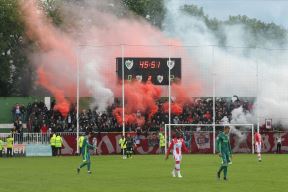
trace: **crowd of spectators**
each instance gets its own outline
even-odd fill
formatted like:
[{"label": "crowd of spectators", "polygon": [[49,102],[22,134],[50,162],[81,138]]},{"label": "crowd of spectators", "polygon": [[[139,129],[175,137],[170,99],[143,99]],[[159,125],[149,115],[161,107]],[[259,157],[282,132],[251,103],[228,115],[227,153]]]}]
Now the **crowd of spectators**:
[{"label": "crowd of spectators", "polygon": [[[15,110],[16,107],[21,106],[18,104],[15,105],[12,110],[12,116],[14,120],[14,128],[14,132],[18,132],[18,128],[15,125],[16,122],[22,122],[26,123],[28,132],[36,132],[40,133],[55,132],[72,132],[76,131],[76,113],[75,106],[71,106],[69,113],[66,117],[62,116],[60,112],[56,110],[53,110],[55,104],[55,100],[51,103],[51,107],[49,110],[43,101],[36,101],[32,103],[21,107],[24,109],[21,113],[16,115]],[[95,110],[88,109],[86,110],[82,110],[79,115],[79,126],[81,132],[90,131],[113,131],[122,130],[121,125],[118,125],[116,120],[113,116],[112,110],[116,107],[114,106],[109,107],[106,112],[98,112]]]},{"label": "crowd of spectators", "polygon": [[[44,102],[40,101],[36,101],[26,106],[18,104],[12,109],[13,118],[15,118],[14,125],[16,132],[21,132],[23,129],[22,122],[26,122],[28,132],[36,132],[40,133],[55,132],[76,132],[76,113],[75,106],[71,106],[70,111],[66,117],[63,117],[59,111],[52,110],[55,104],[55,100],[51,104],[51,109],[47,108]],[[80,111],[79,118],[79,127],[81,132],[90,131],[101,132],[122,131],[122,125],[117,123],[116,119],[113,115],[113,111],[115,107],[119,107],[119,103],[117,99],[115,99],[115,103],[104,112],[97,112],[99,111],[89,109]],[[171,119],[173,124],[212,124],[213,120],[213,99],[209,97],[203,98],[193,98],[191,103],[183,105],[183,113],[177,115],[172,113]],[[229,120],[231,120],[231,114],[232,110],[241,106],[242,106],[245,111],[251,111],[253,106],[253,98],[243,98],[239,99],[238,96],[236,100],[231,100],[231,98],[216,98],[215,107],[216,116],[214,117],[217,124],[225,117]],[[145,121],[144,125],[140,127],[136,124],[126,124],[126,130],[129,131],[143,132],[156,131],[164,127],[164,124],[168,122],[169,114],[163,110],[163,106],[166,100],[157,101],[159,110],[151,119]]]},{"label": "crowd of spectators", "polygon": [[[209,97],[205,98],[193,98],[191,102],[183,106],[183,113],[179,115],[172,114],[171,121],[172,124],[213,124],[213,99]],[[232,117],[232,110],[241,106],[243,107],[244,112],[252,111],[253,103],[253,98],[243,98],[239,99],[238,96],[236,100],[231,100],[231,98],[216,98],[215,103],[215,123],[219,125],[225,116],[229,122]],[[163,111],[163,110],[159,110],[152,119],[152,127],[160,127],[168,121],[168,114]],[[163,109],[161,102],[158,107],[159,109]]]}]

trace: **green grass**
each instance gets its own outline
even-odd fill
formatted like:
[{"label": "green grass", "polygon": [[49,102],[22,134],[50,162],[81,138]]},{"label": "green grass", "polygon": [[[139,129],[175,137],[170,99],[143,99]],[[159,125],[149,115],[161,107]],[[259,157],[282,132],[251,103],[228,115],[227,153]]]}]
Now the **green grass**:
[{"label": "green grass", "polygon": [[81,157],[37,158],[24,158],[0,159],[0,191],[5,192],[12,191],[39,192],[53,191],[58,192],[86,191],[85,192],[93,191],[110,192],[114,191],[119,192],[154,192],[152,191],[167,192],[173,191],[182,192],[189,191],[198,192],[212,192],[216,191],[225,192],[242,192],[246,191],[251,192],[281,192],[288,191],[288,155],[264,155],[261,163],[257,162],[255,155],[235,155],[233,158],[233,164],[229,166],[228,173],[229,181],[217,180],[215,175],[220,163],[219,158],[215,155],[184,155],[182,166],[181,164],[183,178],[172,178],[170,174],[173,164],[171,156],[169,160],[165,161],[163,156],[151,155],[149,156],[139,155],[129,159],[124,160],[119,156],[92,156],[92,175],[88,175],[86,169],[82,169],[80,175],[76,175],[76,168],[81,161]]}]

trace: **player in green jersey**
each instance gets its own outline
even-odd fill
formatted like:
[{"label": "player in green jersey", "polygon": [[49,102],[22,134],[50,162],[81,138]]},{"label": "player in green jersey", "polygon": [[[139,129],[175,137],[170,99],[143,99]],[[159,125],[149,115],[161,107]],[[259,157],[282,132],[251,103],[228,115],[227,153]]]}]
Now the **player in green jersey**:
[{"label": "player in green jersey", "polygon": [[91,174],[91,169],[90,171],[91,166],[90,157],[89,149],[92,148],[94,149],[94,146],[89,143],[89,139],[92,138],[92,133],[90,132],[85,134],[87,135],[85,136],[83,141],[81,154],[82,154],[83,161],[77,169],[77,173],[79,174],[80,173],[80,169],[85,166],[87,166],[88,174]]},{"label": "player in green jersey", "polygon": [[231,147],[229,139],[229,134],[230,128],[229,126],[225,126],[224,129],[224,131],[218,134],[217,139],[216,146],[219,153],[219,155],[222,159],[222,163],[218,172],[217,173],[217,178],[220,179],[221,172],[223,171],[224,173],[224,180],[227,180],[227,177],[228,165],[231,161],[232,155]]}]

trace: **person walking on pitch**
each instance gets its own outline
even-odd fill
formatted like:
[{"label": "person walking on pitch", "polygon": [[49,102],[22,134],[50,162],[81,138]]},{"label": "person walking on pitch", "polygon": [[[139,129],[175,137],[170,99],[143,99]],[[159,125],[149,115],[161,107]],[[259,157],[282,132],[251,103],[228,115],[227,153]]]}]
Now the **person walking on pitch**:
[{"label": "person walking on pitch", "polygon": [[282,139],[280,133],[279,133],[278,137],[276,139],[277,144],[277,148],[276,153],[281,154],[281,153]]},{"label": "person walking on pitch", "polygon": [[161,154],[165,154],[165,137],[163,133],[162,134],[162,130],[160,130],[159,135],[159,144],[160,152]]},{"label": "person walking on pitch", "polygon": [[262,160],[261,152],[262,146],[262,141],[261,134],[258,132],[256,132],[254,136],[255,142],[255,148],[257,153],[258,161],[261,162]]},{"label": "person walking on pitch", "polygon": [[91,174],[91,165],[89,149],[90,148],[94,149],[94,146],[89,143],[89,139],[93,138],[92,137],[92,133],[90,132],[85,134],[87,135],[84,138],[82,148],[81,154],[82,154],[83,161],[77,169],[77,173],[79,174],[80,173],[80,169],[84,167],[85,166],[87,166],[88,174]]},{"label": "person walking on pitch", "polygon": [[83,143],[85,137],[83,136],[85,135],[80,135],[80,136],[78,140],[79,148],[79,155],[81,155]]},{"label": "person walking on pitch", "polygon": [[175,177],[176,177],[176,173],[179,178],[182,178],[182,176],[180,172],[180,166],[182,158],[182,149],[184,152],[188,152],[188,150],[185,144],[185,142],[181,136],[181,134],[179,133],[177,133],[175,138],[173,138],[167,151],[166,156],[166,160],[168,159],[171,149],[173,149],[173,156],[175,161],[175,165],[172,171],[172,176]]},{"label": "person walking on pitch", "polygon": [[126,153],[127,143],[126,139],[124,135],[123,134],[119,140],[119,144],[121,149],[121,153],[123,157],[123,159],[126,159],[126,155],[125,157]]},{"label": "person walking on pitch", "polygon": [[222,163],[217,173],[217,178],[220,179],[221,173],[223,170],[224,174],[224,180],[227,180],[228,165],[231,161],[232,155],[231,147],[229,139],[229,134],[230,128],[229,126],[225,126],[224,129],[224,131],[220,133],[219,134],[217,137],[216,146],[219,153],[219,155],[222,159]]},{"label": "person walking on pitch", "polygon": [[130,134],[127,135],[126,144],[127,149],[126,147],[126,153],[127,159],[130,158],[132,158],[133,149],[134,143],[134,141]]}]

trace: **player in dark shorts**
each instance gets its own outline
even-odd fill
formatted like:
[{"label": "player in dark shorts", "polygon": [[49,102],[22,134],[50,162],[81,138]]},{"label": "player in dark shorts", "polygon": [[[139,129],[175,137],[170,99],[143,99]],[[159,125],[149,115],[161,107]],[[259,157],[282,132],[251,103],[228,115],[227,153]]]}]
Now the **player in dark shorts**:
[{"label": "player in dark shorts", "polygon": [[94,146],[89,143],[89,139],[92,138],[93,133],[90,132],[85,134],[87,135],[84,138],[82,147],[82,151],[81,151],[83,162],[81,163],[77,169],[77,173],[79,174],[80,173],[80,169],[86,166],[87,166],[88,175],[89,174],[91,174],[91,169],[90,171],[91,165],[89,149],[92,148],[93,150],[95,146]]},{"label": "player in dark shorts", "polygon": [[224,174],[224,180],[227,180],[228,165],[231,161],[232,156],[232,152],[229,137],[230,126],[225,126],[224,129],[224,131],[220,133],[217,137],[217,141],[216,146],[219,153],[219,155],[222,159],[222,163],[217,174],[218,179],[220,179],[220,175],[223,170]]},{"label": "player in dark shorts", "polygon": [[127,149],[126,147],[126,152],[127,158],[132,158],[133,149],[134,143],[134,141],[132,137],[128,134],[126,139]]}]

